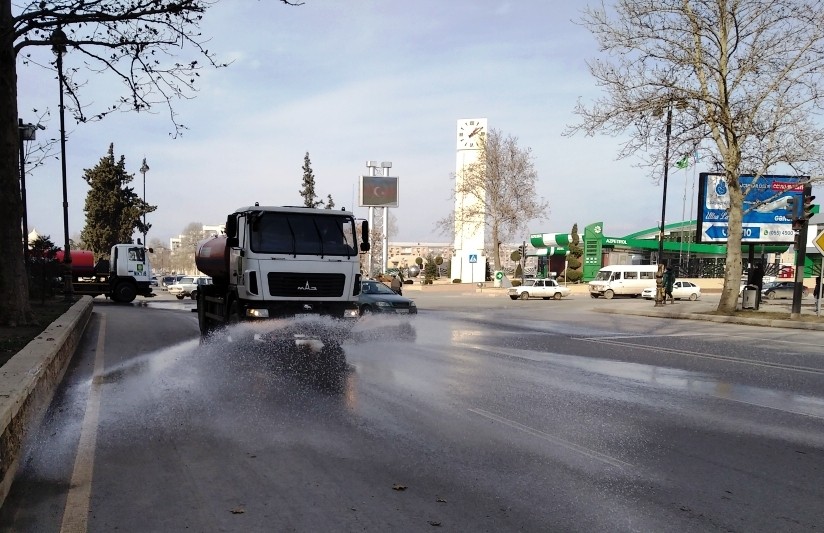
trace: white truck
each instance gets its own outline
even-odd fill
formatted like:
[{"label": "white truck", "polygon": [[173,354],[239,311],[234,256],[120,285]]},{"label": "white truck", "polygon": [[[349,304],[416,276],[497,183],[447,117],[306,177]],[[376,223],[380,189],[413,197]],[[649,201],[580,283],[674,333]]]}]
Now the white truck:
[{"label": "white truck", "polygon": [[[71,281],[73,293],[77,295],[104,296],[120,303],[130,303],[139,295],[146,297],[154,296],[150,281],[151,268],[147,251],[152,253],[152,249],[146,249],[142,244],[116,244],[111,249],[109,259],[100,259],[96,261],[92,251],[84,250],[70,250]],[[63,262],[63,252],[62,250],[55,255],[57,262]]]},{"label": "white truck", "polygon": [[[212,285],[203,285],[197,294],[198,318],[201,334],[205,336],[228,324],[309,315],[340,320],[317,322],[302,336],[331,337],[336,329],[333,325],[348,319],[352,322],[359,316],[358,299],[361,283],[359,252],[369,251],[368,225],[364,220],[358,228],[352,212],[300,207],[261,206],[256,204],[238,209],[227,217],[225,234],[207,239],[198,244],[195,258],[198,269],[212,278]],[[273,327],[271,332],[284,332],[282,328]],[[327,337],[326,342],[334,344],[335,340]]]}]

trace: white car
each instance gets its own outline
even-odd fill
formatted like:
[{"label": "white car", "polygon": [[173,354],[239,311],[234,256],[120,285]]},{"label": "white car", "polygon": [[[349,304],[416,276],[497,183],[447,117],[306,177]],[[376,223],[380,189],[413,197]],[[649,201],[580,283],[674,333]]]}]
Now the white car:
[{"label": "white car", "polygon": [[526,279],[523,284],[517,287],[510,288],[508,292],[510,298],[513,300],[519,299],[524,300],[531,298],[542,298],[546,300],[553,298],[557,300],[570,295],[571,291],[568,287],[559,285],[555,279]]},{"label": "white car", "polygon": [[212,278],[205,276],[186,276],[181,278],[178,282],[173,284],[168,287],[168,292],[178,299],[182,299],[187,296],[189,296],[193,299],[197,299],[197,290],[199,286],[212,284]]},{"label": "white car", "polygon": [[[698,300],[701,295],[701,290],[699,286],[689,281],[676,281],[673,285],[673,290],[672,294],[674,299],[688,299],[692,301]],[[646,299],[651,300],[655,298],[656,287],[648,287],[643,290],[642,297]]]}]

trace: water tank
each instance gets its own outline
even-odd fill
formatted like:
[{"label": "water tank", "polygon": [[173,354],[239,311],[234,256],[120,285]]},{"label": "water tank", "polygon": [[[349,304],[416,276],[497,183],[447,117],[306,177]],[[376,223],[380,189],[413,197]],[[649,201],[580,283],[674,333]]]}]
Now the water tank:
[{"label": "water tank", "polygon": [[222,279],[226,280],[229,276],[229,268],[227,240],[225,235],[221,235],[208,238],[199,242],[196,249],[195,262],[197,267],[200,271],[216,280]]},{"label": "water tank", "polygon": [[[72,273],[74,276],[85,277],[89,277],[94,276],[95,272],[94,263],[94,255],[92,251],[84,250],[70,250],[71,264]],[[61,250],[56,252],[55,256],[57,261],[61,263],[63,262],[64,252]]]}]

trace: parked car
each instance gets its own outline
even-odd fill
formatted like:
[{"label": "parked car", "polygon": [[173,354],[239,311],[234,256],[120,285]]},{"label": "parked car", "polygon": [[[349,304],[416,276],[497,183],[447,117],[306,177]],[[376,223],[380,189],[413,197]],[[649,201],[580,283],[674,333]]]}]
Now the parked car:
[{"label": "parked car", "polygon": [[161,283],[161,288],[166,291],[172,285],[178,282],[183,276],[181,275],[167,275],[162,278]]},{"label": "parked car", "polygon": [[415,302],[408,298],[396,294],[390,287],[379,281],[373,280],[364,280],[361,284],[361,291],[359,297],[359,305],[361,315],[373,313],[413,314],[417,314],[417,308]]},{"label": "parked car", "polygon": [[205,276],[185,276],[168,288],[169,293],[179,299],[189,296],[193,299],[197,299],[197,290],[200,285],[207,285],[212,283],[212,278]]},{"label": "parked car", "polygon": [[545,300],[552,298],[557,300],[567,296],[571,293],[571,289],[565,286],[559,285],[555,279],[526,279],[522,285],[510,288],[508,292],[510,299],[514,300],[518,299],[525,300],[531,298],[542,298]]},{"label": "parked car", "polygon": [[[701,290],[699,286],[689,281],[676,281],[673,285],[673,299],[688,299],[692,301],[698,300],[701,295]],[[642,297],[649,300],[655,299],[656,287],[648,287],[643,290]]]},{"label": "parked car", "polygon": [[[779,298],[792,299],[796,282],[792,281],[777,281],[766,284],[762,287],[762,296],[766,299],[777,299]],[[808,296],[810,290],[806,287],[802,285],[802,297]]]},{"label": "parked car", "polygon": [[158,287],[159,285],[159,281],[157,276],[152,276],[150,280],[150,286],[154,287]]}]

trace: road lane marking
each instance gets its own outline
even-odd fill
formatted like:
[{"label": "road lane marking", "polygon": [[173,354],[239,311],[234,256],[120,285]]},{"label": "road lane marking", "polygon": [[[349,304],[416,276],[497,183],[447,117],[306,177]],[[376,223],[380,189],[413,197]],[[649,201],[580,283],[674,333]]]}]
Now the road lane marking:
[{"label": "road lane marking", "polygon": [[633,468],[634,465],[608,455],[565,440],[542,431],[484,410],[477,408],[468,408],[469,411],[483,417],[498,422],[536,437],[540,438],[594,460],[602,462],[621,469]]},{"label": "road lane marking", "polygon": [[96,441],[100,409],[102,385],[100,379],[104,366],[104,349],[106,322],[106,314],[101,314],[93,373],[82,426],[80,439],[63,516],[60,533],[86,533],[88,526],[88,522]]},{"label": "road lane marking", "polygon": [[824,369],[764,361],[757,361],[744,359],[736,357],[713,354],[670,348],[628,343],[606,340],[595,338],[580,338],[579,340],[628,348],[634,348],[667,353],[683,355],[712,360],[739,363],[752,366],[788,370],[799,372],[814,374],[824,374]]}]

